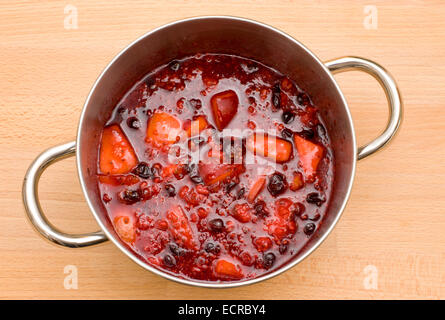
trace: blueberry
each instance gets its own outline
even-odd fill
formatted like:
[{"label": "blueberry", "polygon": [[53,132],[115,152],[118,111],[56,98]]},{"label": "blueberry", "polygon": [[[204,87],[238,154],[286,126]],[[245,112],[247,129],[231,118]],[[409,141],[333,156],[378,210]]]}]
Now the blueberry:
[{"label": "blueberry", "polygon": [[279,249],[280,254],[284,254],[288,249],[288,244],[280,244]]},{"label": "blueberry", "polygon": [[275,197],[283,193],[287,190],[288,186],[285,176],[280,173],[276,172],[269,178],[269,181],[267,187],[271,195]]},{"label": "blueberry", "polygon": [[321,197],[319,193],[315,192],[314,192],[307,194],[306,200],[308,203],[315,204],[318,206],[319,206],[326,201],[325,198]]},{"label": "blueberry", "polygon": [[177,257],[184,255],[185,251],[175,243],[170,243],[169,248],[173,255]]},{"label": "blueberry", "polygon": [[285,111],[287,112],[283,112],[282,117],[282,119],[285,124],[289,124],[289,123],[293,122],[294,118],[295,120],[295,116],[292,112],[288,111]]},{"label": "blueberry", "polygon": [[293,131],[287,128],[284,128],[281,132],[282,137],[287,139],[292,138],[294,134]]},{"label": "blueberry", "polygon": [[168,254],[166,254],[163,258],[163,262],[166,267],[174,267],[176,264],[176,260],[172,255]]},{"label": "blueberry", "polygon": [[207,253],[218,254],[220,252],[220,248],[219,244],[211,242],[207,242],[204,249]]},{"label": "blueberry", "polygon": [[226,192],[226,193],[230,193],[237,184],[236,182],[232,181],[228,183],[225,188]]},{"label": "blueberry", "polygon": [[254,206],[255,214],[260,217],[266,217],[270,214],[269,213],[265,202],[261,200],[260,200],[256,202]]},{"label": "blueberry", "polygon": [[263,266],[267,269],[273,266],[274,263],[276,259],[275,254],[274,254],[270,252],[268,253],[266,253],[263,258]]},{"label": "blueberry", "polygon": [[309,236],[309,235],[313,234],[316,228],[316,227],[314,223],[307,223],[304,227],[304,233]]},{"label": "blueberry", "polygon": [[133,204],[141,200],[141,192],[138,190],[127,190],[129,189],[122,191],[119,195],[119,199],[123,202],[127,204]]},{"label": "blueberry", "polygon": [[144,162],[140,162],[137,166],[133,171],[133,173],[144,179],[146,179],[150,178],[154,176],[153,171],[149,166],[148,164]]},{"label": "blueberry", "polygon": [[245,193],[245,189],[244,187],[240,189],[237,193],[237,199],[241,199],[244,195]]},{"label": "blueberry", "polygon": [[127,119],[127,123],[128,127],[129,127],[136,130],[140,128],[141,126],[141,124],[139,120],[135,117],[131,117]]},{"label": "blueberry", "polygon": [[277,83],[272,89],[272,102],[274,107],[278,109],[281,108],[281,91],[279,86]]},{"label": "blueberry", "polygon": [[311,129],[306,129],[299,132],[299,135],[303,137],[305,139],[310,140],[314,138],[315,134],[313,130]]},{"label": "blueberry", "polygon": [[203,184],[203,178],[202,180],[201,176],[197,175],[193,176],[190,177],[190,178],[192,181],[193,182],[196,184]]},{"label": "blueberry", "polygon": [[165,188],[166,191],[168,196],[171,197],[175,196],[176,194],[176,190],[174,186],[170,184],[166,184],[164,188]]}]

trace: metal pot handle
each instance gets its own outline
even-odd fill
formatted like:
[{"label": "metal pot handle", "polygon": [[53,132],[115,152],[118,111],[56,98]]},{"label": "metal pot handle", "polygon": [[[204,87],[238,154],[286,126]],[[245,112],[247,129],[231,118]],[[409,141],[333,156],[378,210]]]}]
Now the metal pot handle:
[{"label": "metal pot handle", "polygon": [[42,211],[38,196],[38,185],[40,177],[44,170],[50,165],[56,162],[71,156],[75,155],[76,145],[75,141],[65,144],[53,147],[45,151],[36,158],[30,166],[25,176],[23,184],[22,193],[23,201],[29,220],[40,234],[47,239],[59,245],[72,248],[85,247],[101,243],[108,240],[105,234],[101,231],[91,233],[70,235],[60,231],[47,220]]},{"label": "metal pot handle", "polygon": [[385,92],[389,107],[389,118],[387,126],[381,135],[369,143],[363,146],[358,148],[358,160],[362,159],[376,152],[388,143],[396,133],[400,125],[402,118],[402,100],[396,84],[391,75],[383,67],[376,63],[366,59],[358,57],[344,57],[338,59],[330,60],[325,63],[326,67],[334,74],[354,70],[363,71],[373,76],[379,83]]}]

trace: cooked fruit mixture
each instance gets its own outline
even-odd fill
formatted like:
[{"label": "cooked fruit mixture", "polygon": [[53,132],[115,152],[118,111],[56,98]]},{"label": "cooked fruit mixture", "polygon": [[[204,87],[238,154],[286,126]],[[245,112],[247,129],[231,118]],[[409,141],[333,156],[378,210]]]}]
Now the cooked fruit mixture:
[{"label": "cooked fruit mixture", "polygon": [[333,180],[333,158],[328,135],[316,108],[309,97],[289,78],[258,62],[236,56],[208,54],[194,56],[172,62],[155,70],[135,85],[118,104],[103,131],[100,148],[97,178],[104,206],[117,234],[139,258],[154,266],[179,277],[207,281],[237,281],[253,278],[278,268],[298,254],[323,221],[328,206]]}]

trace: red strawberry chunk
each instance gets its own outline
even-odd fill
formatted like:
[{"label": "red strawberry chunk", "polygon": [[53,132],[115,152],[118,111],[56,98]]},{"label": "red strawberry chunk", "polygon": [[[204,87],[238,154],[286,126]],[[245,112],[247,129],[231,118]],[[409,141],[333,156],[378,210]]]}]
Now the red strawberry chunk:
[{"label": "red strawberry chunk", "polygon": [[238,109],[239,100],[237,94],[232,90],[228,90],[214,95],[211,99],[211,106],[215,123],[218,130],[221,131],[229,124],[236,114]]},{"label": "red strawberry chunk", "polygon": [[316,173],[318,165],[323,156],[324,152],[323,147],[301,137],[295,134],[294,140],[300,159],[300,164],[304,170],[305,174],[308,178],[312,178],[315,173]]},{"label": "red strawberry chunk", "polygon": [[297,225],[293,216],[292,211],[292,207],[293,203],[290,199],[284,198],[280,198],[275,203],[275,212],[274,217],[266,222],[268,233],[274,237],[275,241],[279,243],[283,238],[290,238],[294,235],[297,230]]},{"label": "red strawberry chunk", "polygon": [[169,223],[169,229],[176,243],[181,246],[190,249],[195,249],[196,245],[193,235],[193,233],[187,217],[180,205],[172,207],[166,216]]},{"label": "red strawberry chunk", "polygon": [[244,203],[242,204],[236,204],[233,209],[232,212],[232,216],[239,221],[243,223],[249,222],[251,220],[251,216],[253,212],[253,210],[248,204]]},{"label": "red strawberry chunk", "polygon": [[176,117],[165,112],[158,112],[153,114],[148,123],[147,130],[147,141],[151,142],[155,147],[160,147],[177,142],[181,131],[181,122]]},{"label": "red strawberry chunk", "polygon": [[138,160],[133,148],[127,138],[118,125],[113,125],[105,128],[103,131],[100,149],[100,158],[99,163],[100,171],[105,174],[124,174],[129,172],[138,164]]},{"label": "red strawberry chunk", "polygon": [[264,252],[268,250],[272,247],[273,244],[271,239],[268,237],[259,237],[255,239],[254,239],[253,243],[259,252]]},{"label": "red strawberry chunk", "polygon": [[233,263],[226,260],[221,259],[216,262],[214,272],[215,270],[216,275],[224,279],[232,279],[234,280],[243,278],[243,273],[240,267],[241,266],[236,265]]}]

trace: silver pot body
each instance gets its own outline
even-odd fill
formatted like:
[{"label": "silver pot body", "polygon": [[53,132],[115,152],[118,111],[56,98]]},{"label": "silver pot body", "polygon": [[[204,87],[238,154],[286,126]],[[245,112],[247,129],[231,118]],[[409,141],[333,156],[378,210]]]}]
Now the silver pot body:
[{"label": "silver pot body", "polygon": [[[92,88],[83,108],[78,129],[77,141],[54,147],[45,151],[31,164],[24,181],[23,198],[27,214],[39,233],[56,244],[71,247],[84,247],[110,240],[135,262],[144,268],[171,280],[187,284],[206,287],[232,287],[255,283],[272,277],[296,265],[318,247],[331,231],[340,217],[348,200],[354,179],[357,160],[377,151],[391,139],[399,127],[402,114],[402,102],[394,80],[380,65],[365,59],[356,57],[346,57],[323,63],[303,45],[288,35],[262,23],[235,17],[212,16],[192,18],[171,23],[149,32],[131,44],[113,59],[100,76]],[[302,251],[281,268],[253,279],[234,282],[206,282],[179,278],[156,268],[142,261],[121,241],[107,217],[100,196],[96,178],[98,154],[101,132],[113,109],[125,93],[148,72],[169,61],[197,53],[218,53],[238,55],[262,62],[288,76],[310,95],[321,114],[330,137],[334,156],[334,183],[328,212],[319,228]],[[37,191],[39,178],[44,169],[53,162],[76,154],[79,177],[85,198],[101,229],[96,233],[72,235],[59,230],[46,219],[39,204]],[[353,124],[347,103],[332,74],[353,69],[364,71],[375,77],[383,87],[388,100],[390,115],[386,130],[376,139],[362,148],[357,148]]]}]

